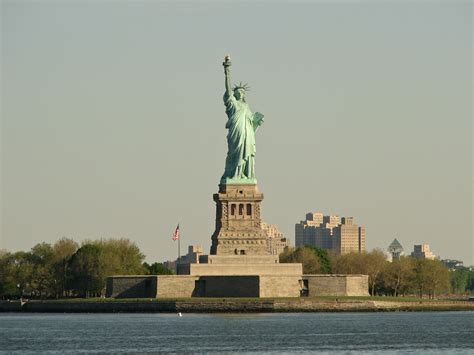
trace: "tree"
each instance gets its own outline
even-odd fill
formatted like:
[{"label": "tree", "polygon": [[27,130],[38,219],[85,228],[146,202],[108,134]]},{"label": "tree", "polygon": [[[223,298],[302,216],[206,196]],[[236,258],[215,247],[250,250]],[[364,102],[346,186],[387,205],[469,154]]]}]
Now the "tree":
[{"label": "tree", "polygon": [[55,281],[53,271],[53,250],[50,244],[46,243],[39,243],[31,249],[30,257],[34,270],[31,276],[31,287],[34,293],[35,294],[40,297],[50,294],[54,292],[54,285]]},{"label": "tree", "polygon": [[143,274],[145,271],[142,264],[144,259],[144,256],[136,244],[128,239],[108,239],[99,241],[99,244],[102,244],[104,248],[104,257],[106,258],[108,270],[110,274],[119,274],[123,275],[138,274]]},{"label": "tree", "polygon": [[395,259],[390,263],[386,263],[381,277],[383,281],[383,285],[389,290],[390,290],[393,296],[397,296],[401,293],[406,293],[412,286],[413,276],[413,260],[411,257],[401,256],[399,260]]},{"label": "tree", "polygon": [[34,267],[31,260],[31,253],[27,252],[20,251],[8,255],[8,275],[10,286],[12,282],[16,289],[15,295],[23,296],[25,292],[31,293],[32,291],[31,285]]},{"label": "tree", "polygon": [[[52,246],[47,243],[40,243],[34,246],[30,252],[24,252],[10,253],[0,250],[0,297],[19,295],[18,296],[28,295],[35,297],[51,297],[68,296],[72,290],[76,294],[88,297],[90,295],[101,295],[105,289],[106,280],[107,276],[115,275],[142,274],[146,272],[143,263],[144,256],[139,249],[136,244],[127,239],[105,239],[84,242],[80,249],[72,239],[62,238]],[[166,272],[157,265],[153,265],[153,272]]]},{"label": "tree", "polygon": [[173,273],[172,271],[167,268],[161,263],[156,262],[152,264],[151,265],[145,262],[144,264],[143,262],[143,266],[146,270],[148,275],[172,275]]},{"label": "tree", "polygon": [[363,255],[358,253],[351,253],[339,255],[340,254],[334,254],[331,256],[332,270],[332,274],[365,274],[365,269],[363,259]]},{"label": "tree", "polygon": [[361,274],[368,275],[369,288],[372,295],[375,295],[377,283],[380,281],[380,277],[387,262],[385,255],[381,250],[376,249],[368,253],[354,253],[356,252],[340,255],[334,255],[332,262],[333,267],[331,272],[342,274]]},{"label": "tree", "polygon": [[428,266],[427,263],[427,259],[423,259],[417,258],[414,263],[414,279],[415,285],[419,293],[420,299],[421,297],[422,299],[425,288],[426,282],[427,284],[427,270]]},{"label": "tree", "polygon": [[322,269],[319,260],[315,254],[311,249],[305,247],[301,247],[295,249],[285,248],[284,252],[280,254],[279,258],[281,263],[301,263],[303,266],[303,274],[318,274],[322,273]]},{"label": "tree", "polygon": [[308,245],[304,247],[310,250],[315,254],[319,261],[320,265],[320,267],[323,273],[327,274],[331,273],[332,270],[331,261],[328,254],[327,250],[317,247]]},{"label": "tree", "polygon": [[435,297],[435,293],[442,292],[447,292],[450,286],[449,279],[449,270],[441,261],[437,260],[427,260],[426,277],[425,289],[428,290],[429,297],[433,299]]},{"label": "tree", "polygon": [[374,249],[374,250],[370,252],[365,254],[361,254],[362,258],[364,262],[364,268],[365,272],[363,273],[368,275],[369,287],[371,291],[371,295],[373,296],[375,295],[376,285],[379,280],[383,270],[385,266],[388,262],[386,259],[385,255],[382,251],[378,249]]},{"label": "tree", "polygon": [[469,286],[469,279],[470,273],[468,269],[466,268],[459,268],[455,270],[450,272],[450,281],[452,290],[455,294],[456,293],[460,294],[465,293]]},{"label": "tree", "polygon": [[94,294],[98,295],[102,295],[105,289],[106,283],[106,277],[114,275],[144,274],[145,270],[142,264],[144,256],[140,251],[136,244],[127,239],[102,239],[94,241],[86,241],[71,258],[70,265],[70,286],[80,294],[87,297]]},{"label": "tree", "polygon": [[3,250],[0,250],[0,297],[8,297],[17,294],[18,290],[17,285],[15,281],[13,273],[12,260],[12,254],[9,253]]},{"label": "tree", "polygon": [[415,278],[414,276],[415,285],[419,292],[420,298],[422,298],[426,290],[430,298],[434,298],[436,292],[445,290],[449,288],[449,270],[445,267],[443,263],[437,260],[421,259],[415,259],[415,264],[414,268]]},{"label": "tree", "polygon": [[467,289],[470,291],[474,291],[474,270],[470,270],[469,273],[469,281]]},{"label": "tree", "polygon": [[53,272],[55,276],[55,289],[56,297],[61,296],[66,296],[69,290],[68,289],[67,284],[69,268],[68,268],[70,260],[75,253],[78,249],[78,244],[71,239],[66,238],[62,238],[53,245],[53,260],[54,258]]},{"label": "tree", "polygon": [[144,256],[139,249],[136,244],[127,239],[99,239],[101,240],[87,241],[82,244],[84,245],[89,244],[98,246],[102,251],[102,256],[101,256],[105,263],[106,271],[109,275],[116,274],[124,275],[135,274],[141,274],[145,272],[142,264],[143,262]]},{"label": "tree", "polygon": [[70,287],[78,292],[78,294],[84,297],[88,297],[92,294],[102,294],[105,284],[107,274],[103,256],[103,249],[101,246],[94,244],[85,244],[72,256],[69,267],[71,271],[70,278]]}]

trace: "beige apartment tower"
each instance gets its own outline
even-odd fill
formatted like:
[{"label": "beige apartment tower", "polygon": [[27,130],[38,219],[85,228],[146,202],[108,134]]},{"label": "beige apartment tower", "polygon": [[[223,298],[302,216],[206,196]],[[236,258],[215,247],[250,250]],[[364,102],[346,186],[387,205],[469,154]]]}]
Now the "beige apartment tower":
[{"label": "beige apartment tower", "polygon": [[276,225],[270,225],[266,223],[262,222],[261,224],[262,228],[266,232],[267,238],[267,250],[269,254],[274,255],[278,255],[283,252],[285,248],[289,246],[289,240],[283,236],[283,234]]},{"label": "beige apartment tower", "polygon": [[295,243],[296,247],[301,247],[305,245],[310,245],[333,251],[338,254],[346,254],[352,252],[356,252],[361,253],[366,251],[366,234],[365,227],[355,224],[353,217],[341,217],[334,215],[324,216],[321,212],[306,213],[306,220],[300,222],[295,225]]}]

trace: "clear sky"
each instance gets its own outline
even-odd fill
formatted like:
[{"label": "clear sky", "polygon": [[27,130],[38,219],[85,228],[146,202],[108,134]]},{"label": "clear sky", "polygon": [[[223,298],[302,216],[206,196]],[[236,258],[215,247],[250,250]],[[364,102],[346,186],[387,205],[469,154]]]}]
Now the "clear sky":
[{"label": "clear sky", "polygon": [[309,210],[352,217],[367,228],[367,248],[386,248],[396,236],[409,253],[417,243],[428,242],[435,254],[473,264],[472,155],[472,5],[471,1],[333,2],[281,2],[59,1],[1,1],[2,117],[2,209],[0,249],[27,250],[40,241],[52,242],[66,235],[79,241],[89,238],[127,237],[136,242],[151,262],[176,258],[176,243],[170,239],[174,228],[180,222],[183,253],[188,244],[199,244],[209,251],[216,209],[212,199],[223,171],[226,151],[223,56],[231,54],[233,80],[247,82],[252,89],[246,98],[253,110],[265,113],[265,122],[257,134],[256,175],[265,198],[262,205],[263,220],[279,227],[294,245],[294,226]]}]

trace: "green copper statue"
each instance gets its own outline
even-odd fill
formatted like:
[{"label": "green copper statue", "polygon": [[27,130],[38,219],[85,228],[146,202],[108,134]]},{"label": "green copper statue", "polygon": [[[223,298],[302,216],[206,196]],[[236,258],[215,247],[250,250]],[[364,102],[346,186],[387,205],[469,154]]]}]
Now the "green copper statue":
[{"label": "green copper statue", "polygon": [[243,84],[237,85],[231,88],[230,69],[231,63],[228,55],[223,63],[225,75],[225,88],[224,101],[228,118],[226,125],[228,132],[227,138],[228,148],[224,174],[221,179],[221,183],[228,184],[256,184],[254,165],[255,165],[256,142],[255,135],[257,129],[263,122],[264,115],[257,112],[253,115],[245,99],[246,93],[249,89],[247,85]]}]

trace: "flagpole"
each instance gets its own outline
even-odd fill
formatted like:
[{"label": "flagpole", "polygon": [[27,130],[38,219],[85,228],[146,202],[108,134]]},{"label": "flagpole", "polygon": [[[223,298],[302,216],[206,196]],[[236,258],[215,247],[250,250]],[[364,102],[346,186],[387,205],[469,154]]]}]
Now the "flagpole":
[{"label": "flagpole", "polygon": [[178,236],[177,234],[178,244],[178,256],[176,268],[176,274],[179,274],[180,256],[180,244],[181,234],[179,228],[179,224],[178,222],[177,230]]}]

